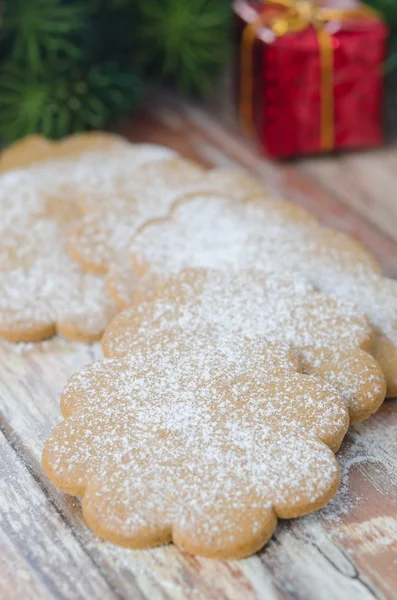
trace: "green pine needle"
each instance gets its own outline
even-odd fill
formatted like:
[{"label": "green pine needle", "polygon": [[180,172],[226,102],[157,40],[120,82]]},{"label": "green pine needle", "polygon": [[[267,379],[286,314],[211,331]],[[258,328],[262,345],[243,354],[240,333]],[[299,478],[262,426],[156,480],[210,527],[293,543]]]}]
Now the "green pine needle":
[{"label": "green pine needle", "polygon": [[5,10],[0,29],[0,138],[5,141],[12,141],[29,133],[38,132],[54,138],[85,129],[103,128],[110,122],[120,117],[138,101],[141,84],[136,72],[145,73],[146,81],[164,79],[173,83],[181,91],[202,91],[209,86],[216,70],[226,59],[228,47],[228,23],[231,12],[229,0],[4,0]]},{"label": "green pine needle", "polygon": [[147,63],[156,69],[163,78],[171,79],[181,91],[204,91],[210,84],[215,70],[224,63],[228,50],[229,17],[231,12],[229,0],[148,0],[141,0],[141,25],[139,37],[145,52]]},{"label": "green pine needle", "polygon": [[140,90],[140,83],[134,75],[111,63],[94,66],[86,71],[66,71],[49,73],[41,79],[34,77],[23,67],[10,62],[0,73],[0,137],[5,141],[9,142],[34,132],[41,133],[50,138],[58,138],[71,133],[88,129],[102,129],[116,118],[120,117],[136,103]]},{"label": "green pine needle", "polygon": [[11,57],[17,61],[24,61],[28,67],[36,72],[44,71],[47,57],[57,55],[65,56],[74,59],[81,57],[80,43],[84,31],[88,25],[88,21],[93,9],[92,0],[84,0],[77,3],[63,0],[6,0],[4,16],[1,31],[2,37],[12,41]]}]

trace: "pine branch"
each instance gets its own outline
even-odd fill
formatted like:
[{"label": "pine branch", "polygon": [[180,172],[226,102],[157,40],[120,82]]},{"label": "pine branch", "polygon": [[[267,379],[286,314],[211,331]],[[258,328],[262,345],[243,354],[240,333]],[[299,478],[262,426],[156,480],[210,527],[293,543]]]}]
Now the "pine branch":
[{"label": "pine branch", "polygon": [[67,57],[71,60],[81,59],[82,55],[81,43],[93,12],[94,5],[92,0],[81,0],[77,2],[61,0],[6,0],[4,16],[0,35],[11,44],[11,58],[17,61],[25,62],[27,66],[35,72],[43,71],[49,56]]},{"label": "pine branch", "polygon": [[122,115],[136,103],[142,83],[136,73],[146,73],[146,85],[151,80],[165,79],[184,91],[203,90],[210,85],[213,74],[225,59],[228,47],[228,23],[231,0],[5,0],[5,13],[0,33],[0,45],[3,61],[0,65],[0,137],[8,142],[33,132],[40,132],[50,137],[58,137],[87,128],[102,128]]},{"label": "pine branch", "polygon": [[228,45],[230,6],[230,0],[169,0],[139,0],[141,26],[138,35],[144,49],[146,64],[163,79],[171,80],[180,91],[202,91],[209,87],[214,73],[224,62],[227,55]]},{"label": "pine branch", "polygon": [[112,63],[94,65],[87,69],[76,69],[71,71],[67,68],[57,68],[41,77],[33,76],[24,66],[13,63],[6,64],[0,73],[0,137],[6,141],[12,141],[30,133],[38,132],[52,138],[58,138],[68,134],[86,129],[100,129],[122,116],[136,103],[139,96],[141,85],[136,76]]}]

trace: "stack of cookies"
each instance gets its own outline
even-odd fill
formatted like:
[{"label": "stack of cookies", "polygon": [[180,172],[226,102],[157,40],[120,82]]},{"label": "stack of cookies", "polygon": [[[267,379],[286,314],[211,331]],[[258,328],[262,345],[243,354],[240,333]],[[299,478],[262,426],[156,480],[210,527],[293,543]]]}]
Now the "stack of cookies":
[{"label": "stack of cookies", "polygon": [[181,548],[196,555],[220,558],[244,557],[264,546],[280,518],[297,517],[324,506],[338,490],[339,470],[335,455],[350,424],[364,420],[377,410],[386,396],[397,396],[397,283],[383,277],[379,266],[369,252],[346,234],[322,227],[310,213],[287,201],[271,198],[259,183],[244,173],[218,169],[206,170],[162,146],[130,144],[116,136],[100,133],[76,136],[54,144],[33,136],[6,150],[0,162],[1,261],[0,336],[11,341],[36,341],[58,333],[70,339],[88,342],[101,339],[105,359],[85,367],[67,383],[60,403],[65,420],[52,432],[43,452],[43,466],[50,479],[63,491],[83,498],[83,514],[89,526],[103,538],[127,547],[142,548],[172,541]]}]

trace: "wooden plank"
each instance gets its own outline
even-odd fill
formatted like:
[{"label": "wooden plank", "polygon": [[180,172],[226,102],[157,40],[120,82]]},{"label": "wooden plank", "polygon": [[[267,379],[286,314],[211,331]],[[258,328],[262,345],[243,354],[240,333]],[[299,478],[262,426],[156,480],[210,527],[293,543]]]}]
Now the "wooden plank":
[{"label": "wooden plank", "polygon": [[[176,598],[183,600],[194,593],[194,597],[206,599],[237,599],[243,596],[249,600],[261,598],[326,598],[325,593],[331,591],[337,598],[383,598],[382,587],[375,584],[369,591],[365,582],[365,571],[361,571],[358,562],[344,555],[343,544],[333,530],[327,531],[327,520],[323,521],[320,515],[281,525],[270,545],[258,555],[244,561],[219,563],[183,555],[172,546],[143,552],[128,551],[97,540],[82,524],[79,506],[75,500],[58,492],[45,478],[40,465],[41,448],[49,431],[60,419],[58,400],[64,381],[79,367],[99,355],[98,348],[69,343],[59,338],[20,351],[7,344],[0,345],[0,361],[3,375],[0,382],[0,405],[14,445],[27,460],[42,488],[51,495],[58,510],[73,528],[84,551],[89,554],[109,584],[121,597]],[[371,488],[373,504],[384,506],[383,498],[377,488],[372,492],[372,485],[364,473],[360,473],[360,483],[368,495]],[[382,439],[387,437],[382,430]]]},{"label": "wooden plank", "polygon": [[[349,513],[349,518],[344,520],[338,528],[338,535],[348,553],[373,582],[383,591],[386,597],[393,598],[397,589],[397,571],[396,567],[397,549],[397,448],[397,402],[387,401],[375,418],[356,426],[350,435],[351,443],[358,445],[360,461],[367,458],[360,466],[360,473],[355,469],[351,476],[359,499]],[[361,472],[370,485],[363,486],[360,474]]]},{"label": "wooden plank", "polygon": [[50,598],[44,586],[40,581],[37,573],[14,545],[11,539],[0,528],[0,597],[12,600],[33,600]]},{"label": "wooden plank", "polygon": [[[5,448],[7,464],[17,463],[17,492],[22,495],[29,518],[59,526],[68,551],[73,546],[72,556],[55,546],[55,555],[61,552],[64,571],[71,579],[80,563],[85,565],[83,576],[76,576],[80,587],[85,576],[90,585],[105,586],[98,597],[145,598],[152,600],[185,599],[212,600],[272,600],[292,598],[306,600],[394,598],[397,587],[395,562],[397,519],[396,404],[389,402],[370,421],[353,428],[340,455],[343,474],[342,490],[328,508],[304,518],[280,524],[270,544],[257,555],[242,561],[217,562],[184,555],[172,546],[146,551],[125,550],[100,541],[84,526],[78,501],[57,491],[47,480],[41,468],[40,458],[43,444],[50,430],[60,421],[59,396],[65,382],[78,368],[100,356],[100,348],[54,339],[37,345],[0,344],[0,408],[2,428],[9,442]],[[272,193],[286,196],[311,209],[325,222],[352,232],[375,252],[389,274],[397,275],[396,257],[397,244],[330,193],[296,164],[278,164],[265,161],[251,145],[231,125],[227,128],[198,108],[162,98],[159,104],[129,125],[126,130],[135,140],[166,144],[206,165],[243,166],[259,176]],[[33,528],[35,543],[42,549],[41,564],[37,567],[19,543],[18,518],[13,518],[9,529],[0,537],[6,559],[0,565],[0,574],[9,587],[11,561],[15,559],[22,579],[21,598],[25,591],[24,580],[31,582],[32,597],[58,597],[47,571],[52,559],[49,526]]]},{"label": "wooden plank", "polygon": [[376,152],[347,154],[337,157],[324,157],[319,160],[304,160],[299,163],[299,169],[308,174],[343,203],[350,206],[397,242],[397,164],[396,149],[393,147],[380,150]]},{"label": "wooden plank", "polygon": [[83,550],[70,529],[33,476],[5,439],[4,435],[0,434],[0,467],[2,475],[0,483],[1,529],[1,539],[4,552],[2,556],[1,570],[4,577],[0,582],[1,597],[5,599],[29,598],[90,599],[95,598],[112,599],[117,597],[97,570],[93,568],[92,560]]}]

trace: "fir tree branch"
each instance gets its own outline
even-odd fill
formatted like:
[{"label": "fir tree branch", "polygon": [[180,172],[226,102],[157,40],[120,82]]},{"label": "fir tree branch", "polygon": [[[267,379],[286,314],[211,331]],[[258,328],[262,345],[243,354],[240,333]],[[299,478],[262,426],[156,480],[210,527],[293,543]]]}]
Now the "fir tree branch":
[{"label": "fir tree branch", "polygon": [[118,64],[108,63],[94,65],[85,70],[79,69],[70,70],[59,66],[41,77],[34,76],[22,65],[12,62],[3,66],[0,75],[0,137],[6,141],[12,141],[30,133],[38,132],[52,138],[58,138],[76,131],[102,128],[123,115],[137,102],[141,89],[141,84],[135,75],[119,68]]}]

